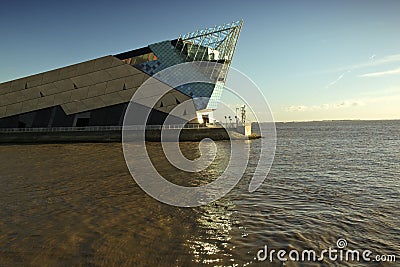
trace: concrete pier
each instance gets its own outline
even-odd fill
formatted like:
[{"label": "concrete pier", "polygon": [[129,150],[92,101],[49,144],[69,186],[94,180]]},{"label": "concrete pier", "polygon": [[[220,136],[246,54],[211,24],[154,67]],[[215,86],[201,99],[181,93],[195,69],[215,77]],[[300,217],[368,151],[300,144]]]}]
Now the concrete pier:
[{"label": "concrete pier", "polygon": [[[27,131],[0,131],[0,143],[56,143],[91,142],[122,142],[122,129],[115,128],[96,130],[78,128],[75,130],[71,128],[63,131],[59,130],[55,131],[50,129],[47,131],[35,131],[34,129]],[[206,138],[209,138],[216,141],[221,140],[229,140],[230,138],[227,131],[223,128],[215,128],[202,127],[200,128],[184,128],[180,130],[179,141],[200,141]],[[161,141],[161,129],[146,129],[145,135],[146,141],[152,141],[157,142]],[[164,129],[164,133],[167,140],[173,140],[173,137],[177,135],[179,130],[177,129]],[[138,139],[142,131],[138,130],[129,131],[129,139],[133,140]],[[232,139],[246,139],[248,138],[244,135],[235,131],[230,131]]]}]

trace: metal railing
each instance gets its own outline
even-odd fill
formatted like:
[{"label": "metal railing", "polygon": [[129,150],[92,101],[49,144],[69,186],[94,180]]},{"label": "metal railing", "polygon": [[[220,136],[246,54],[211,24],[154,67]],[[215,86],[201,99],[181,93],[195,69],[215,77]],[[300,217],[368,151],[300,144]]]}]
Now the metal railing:
[{"label": "metal railing", "polygon": [[78,131],[82,132],[93,131],[121,131],[122,129],[127,130],[151,130],[174,129],[189,129],[210,128],[205,124],[172,124],[170,125],[142,125],[120,126],[99,126],[77,127],[60,127],[38,128],[0,128],[0,133],[7,133],[30,132],[74,132]]}]

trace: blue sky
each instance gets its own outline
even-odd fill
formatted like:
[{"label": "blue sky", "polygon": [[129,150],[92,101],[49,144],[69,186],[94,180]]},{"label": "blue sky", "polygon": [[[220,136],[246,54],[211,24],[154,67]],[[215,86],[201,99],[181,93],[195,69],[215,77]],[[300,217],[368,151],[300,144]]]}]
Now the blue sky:
[{"label": "blue sky", "polygon": [[399,32],[400,18],[400,1],[186,1],[21,1],[2,1],[0,11],[0,82],[6,81],[106,55],[113,54],[142,47],[155,42],[176,38],[179,34],[243,18],[244,24],[232,66],[245,73],[256,82],[267,98],[277,121],[292,121],[334,119],[400,119],[400,36]]}]

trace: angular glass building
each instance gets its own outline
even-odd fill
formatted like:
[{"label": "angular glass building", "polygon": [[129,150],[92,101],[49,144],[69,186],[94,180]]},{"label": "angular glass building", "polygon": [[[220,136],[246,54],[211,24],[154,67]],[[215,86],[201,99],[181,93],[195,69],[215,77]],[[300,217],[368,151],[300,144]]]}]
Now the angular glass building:
[{"label": "angular glass building", "polygon": [[162,98],[155,107],[143,107],[150,108],[151,112],[147,124],[162,125],[170,110],[181,103],[192,98],[198,115],[198,123],[207,122],[209,113],[216,109],[223,89],[228,69],[231,64],[243,21],[239,21],[185,34],[176,39],[152,44],[146,47],[111,56],[107,56],[0,84],[0,128],[42,128],[65,127],[108,126],[122,126],[125,112],[129,102],[137,89],[151,76],[167,68],[181,63],[197,61],[220,63],[222,67],[214,70],[208,75],[215,76],[215,84],[205,83],[184,84],[175,88],[171,86],[171,91]]}]

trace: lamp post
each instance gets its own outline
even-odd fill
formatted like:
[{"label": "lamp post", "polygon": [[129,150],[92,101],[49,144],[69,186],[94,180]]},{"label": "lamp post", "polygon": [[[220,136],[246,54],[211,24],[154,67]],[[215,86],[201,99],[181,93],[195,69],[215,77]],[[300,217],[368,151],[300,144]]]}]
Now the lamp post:
[{"label": "lamp post", "polygon": [[241,106],[241,114],[242,120],[242,124],[245,125],[246,117],[246,113],[245,106],[246,108],[245,104],[242,108]]}]

